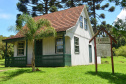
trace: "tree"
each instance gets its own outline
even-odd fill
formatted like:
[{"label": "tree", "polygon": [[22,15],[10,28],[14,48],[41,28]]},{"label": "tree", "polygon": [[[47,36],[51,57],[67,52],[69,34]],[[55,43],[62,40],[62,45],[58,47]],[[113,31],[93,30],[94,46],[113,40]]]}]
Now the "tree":
[{"label": "tree", "polygon": [[113,36],[119,41],[116,42],[119,44],[114,46],[117,48],[121,46],[121,45],[125,45],[126,39],[126,20],[123,20],[118,18],[117,21],[116,21],[112,24],[114,24],[113,32]]},{"label": "tree", "polygon": [[[17,2],[17,7],[19,11],[25,14],[33,15],[32,16],[32,17],[40,15],[47,14],[50,12],[53,12],[58,11],[58,8],[62,8],[62,6],[59,1],[60,0],[19,0],[18,4]],[[16,22],[19,27],[20,25],[21,27],[22,23],[18,21],[18,17],[22,14],[20,13],[21,14],[17,14],[17,21]]]},{"label": "tree", "polygon": [[[85,0],[84,2],[88,4],[88,10],[91,22],[93,25],[93,29],[96,34],[97,30],[97,27],[96,29],[97,23],[97,19],[101,19],[99,18],[104,19],[105,17],[104,13],[101,13],[99,16],[96,12],[96,10],[104,10],[109,12],[113,12],[115,9],[115,7],[113,6],[108,9],[105,9],[109,7],[109,3],[106,3],[103,5],[100,4],[105,0]],[[105,21],[101,22],[103,25],[104,22]]]},{"label": "tree", "polygon": [[20,25],[19,28],[19,32],[24,35],[24,37],[28,40],[32,41],[33,43],[32,59],[32,71],[36,71],[35,68],[35,53],[33,52],[35,52],[34,47],[34,45],[35,39],[46,38],[44,37],[54,36],[55,38],[56,32],[55,30],[52,26],[51,28],[51,23],[46,19],[41,19],[37,21],[34,20],[31,16],[23,14],[23,16],[22,14],[19,18],[20,22],[25,23],[25,26],[20,28]]},{"label": "tree", "polygon": [[117,21],[114,22],[114,27],[113,31],[117,36],[121,35],[126,36],[126,21],[122,21],[124,20],[118,18]]},{"label": "tree", "polygon": [[[104,28],[107,32],[108,30],[108,33],[112,34],[113,32],[112,33],[113,27],[113,26],[109,24],[105,24],[107,23],[104,21],[99,25],[97,25],[97,29],[100,30],[98,29]],[[105,37],[108,35],[103,31],[100,31],[99,36],[100,38],[100,36]]]},{"label": "tree", "polygon": [[108,0],[111,2],[115,2],[116,5],[120,5],[122,8],[126,7],[126,0]]},{"label": "tree", "polygon": [[115,9],[115,7],[113,6],[111,7],[107,10],[105,9],[109,7],[109,3],[103,4],[105,5],[99,5],[105,0],[62,0],[63,3],[65,3],[65,7],[72,7],[85,4],[86,2],[87,6],[87,7],[90,19],[92,24],[93,24],[93,29],[95,34],[97,31],[97,27],[96,29],[97,23],[97,19],[101,19],[100,18],[104,19],[105,17],[105,16],[102,12],[99,16],[96,12],[96,10],[104,10],[109,12],[113,12]]},{"label": "tree", "polygon": [[64,8],[68,8],[75,7],[81,5],[83,5],[82,0],[61,0],[62,4],[63,2]]},{"label": "tree", "polygon": [[[2,39],[5,39],[8,38],[1,35],[0,36],[0,59],[4,59],[5,57],[6,45],[6,44],[2,42]],[[14,53],[13,44],[9,43],[8,42],[7,49],[8,47],[7,52],[7,57],[12,57]]]}]

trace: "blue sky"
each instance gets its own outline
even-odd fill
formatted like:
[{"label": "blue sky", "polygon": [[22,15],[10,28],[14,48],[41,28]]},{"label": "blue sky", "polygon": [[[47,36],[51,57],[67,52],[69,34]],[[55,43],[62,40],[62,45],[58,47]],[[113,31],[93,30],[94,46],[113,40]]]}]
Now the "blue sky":
[{"label": "blue sky", "polygon": [[15,33],[13,32],[9,32],[8,29],[10,26],[14,26],[15,24],[16,18],[16,14],[18,14],[19,13],[17,9],[16,4],[18,1],[19,0],[0,0],[0,35],[6,36],[15,35]]},{"label": "blue sky", "polygon": [[[14,26],[15,25],[16,17],[16,15],[20,12],[17,10],[16,3],[19,1],[17,0],[0,0],[0,35],[6,36],[15,35],[16,33],[8,31],[8,29],[10,26]],[[98,11],[96,12],[100,14],[101,13],[105,13],[106,17],[106,19],[104,19],[107,23],[112,24],[113,22],[116,18],[118,16],[122,17],[122,14],[123,16],[125,11],[120,14],[121,10],[119,6],[115,8],[117,9],[112,13],[107,12],[103,11]],[[115,5],[113,4],[112,4],[110,5]]]}]

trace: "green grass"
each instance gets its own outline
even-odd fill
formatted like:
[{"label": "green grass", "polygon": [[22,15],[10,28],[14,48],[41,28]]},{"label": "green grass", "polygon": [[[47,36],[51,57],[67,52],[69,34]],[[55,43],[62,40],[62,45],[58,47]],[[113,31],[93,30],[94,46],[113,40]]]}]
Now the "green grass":
[{"label": "green grass", "polygon": [[110,57],[106,58],[102,58],[102,64],[99,64],[98,67],[98,74],[95,73],[95,65],[76,66],[70,67],[66,67],[50,68],[46,68],[40,67],[38,68],[42,71],[31,72],[31,68],[16,68],[18,67],[12,68],[6,68],[1,65],[4,61],[5,60],[0,60],[0,70],[8,70],[6,71],[0,72],[0,84],[126,84],[126,58],[119,56],[121,57],[114,57],[114,63],[115,73],[113,76],[112,72],[111,61]]}]

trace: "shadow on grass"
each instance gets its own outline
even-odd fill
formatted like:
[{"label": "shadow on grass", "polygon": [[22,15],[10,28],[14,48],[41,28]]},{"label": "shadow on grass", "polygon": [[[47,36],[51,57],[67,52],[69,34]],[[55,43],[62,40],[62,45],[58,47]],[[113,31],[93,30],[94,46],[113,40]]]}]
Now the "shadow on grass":
[{"label": "shadow on grass", "polygon": [[40,71],[32,72],[32,70],[30,69],[19,69],[12,71],[7,71],[3,73],[7,76],[4,76],[0,77],[1,78],[3,79],[1,81],[0,79],[0,83],[2,81],[6,81],[11,79],[22,74],[27,73],[46,73],[44,71]]},{"label": "shadow on grass", "polygon": [[120,73],[116,73],[112,74],[111,72],[102,72],[98,71],[97,75],[96,72],[90,71],[85,74],[87,74],[96,75],[104,79],[106,79],[110,82],[108,83],[121,84],[126,84],[126,74]]}]

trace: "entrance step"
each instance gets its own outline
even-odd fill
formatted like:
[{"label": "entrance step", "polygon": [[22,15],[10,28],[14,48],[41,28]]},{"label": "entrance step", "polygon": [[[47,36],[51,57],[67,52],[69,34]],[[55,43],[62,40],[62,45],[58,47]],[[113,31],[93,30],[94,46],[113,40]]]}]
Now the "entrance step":
[{"label": "entrance step", "polygon": [[32,67],[32,64],[28,64],[25,66],[29,67]]}]

